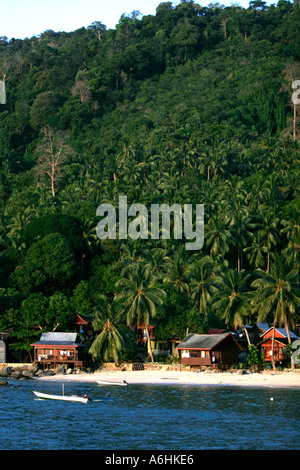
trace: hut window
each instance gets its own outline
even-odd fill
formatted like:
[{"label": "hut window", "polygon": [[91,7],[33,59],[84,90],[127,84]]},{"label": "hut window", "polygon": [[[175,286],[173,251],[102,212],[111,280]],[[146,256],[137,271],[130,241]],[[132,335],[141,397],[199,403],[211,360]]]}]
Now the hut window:
[{"label": "hut window", "polygon": [[192,349],[191,353],[191,357],[198,357],[199,355],[198,351],[193,351]]},{"label": "hut window", "polygon": [[205,351],[201,351],[201,358],[205,358]]}]

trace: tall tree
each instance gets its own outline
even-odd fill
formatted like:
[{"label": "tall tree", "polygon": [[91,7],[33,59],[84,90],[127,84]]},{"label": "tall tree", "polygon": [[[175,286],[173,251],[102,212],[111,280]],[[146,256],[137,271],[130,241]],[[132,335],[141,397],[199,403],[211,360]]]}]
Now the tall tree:
[{"label": "tall tree", "polygon": [[250,341],[245,322],[246,319],[250,318],[251,312],[251,293],[248,285],[250,277],[244,270],[238,271],[233,269],[229,269],[218,278],[218,292],[215,294],[214,301],[212,308],[217,311],[221,319],[225,321],[226,325],[231,326],[235,328],[240,327],[244,330],[249,345]]},{"label": "tall tree", "polygon": [[99,307],[95,318],[93,322],[93,327],[94,331],[99,332],[89,349],[89,352],[93,358],[95,360],[99,359],[105,362],[108,362],[112,360],[117,364],[119,364],[122,357],[122,352],[124,351],[126,343],[125,337],[120,324],[120,318],[123,312],[119,310],[114,303],[110,303],[106,296],[101,296]]},{"label": "tall tree", "polygon": [[47,175],[50,180],[52,198],[55,199],[58,182],[62,175],[63,165],[65,163],[67,156],[71,155],[72,151],[70,146],[67,145],[67,136],[65,132],[55,131],[46,125],[43,131],[44,135],[41,144],[37,145],[36,152],[38,155],[38,172],[42,175]]},{"label": "tall tree", "polygon": [[207,315],[209,309],[212,303],[214,295],[218,290],[217,287],[217,283],[215,271],[215,267],[212,261],[209,257],[205,257],[189,266],[188,270],[189,289],[190,295],[194,302],[194,307],[196,307],[199,312]]},{"label": "tall tree", "polygon": [[279,241],[279,231],[278,227],[279,221],[278,217],[275,216],[274,211],[264,211],[260,210],[258,213],[259,222],[257,224],[258,233],[261,237],[263,244],[268,250],[267,255],[267,260],[266,271],[269,272],[270,268],[270,257],[271,251],[273,247],[275,248]]},{"label": "tall tree", "polygon": [[132,327],[134,323],[139,327],[140,323],[144,323],[146,331],[148,346],[152,363],[153,361],[153,356],[148,327],[152,318],[156,315],[157,308],[163,305],[163,299],[165,298],[166,294],[164,290],[156,286],[156,277],[151,271],[148,266],[143,266],[143,264],[138,262],[128,271],[127,276],[122,278],[117,282],[117,286],[121,288],[120,293],[116,296],[115,300],[121,303],[127,316],[127,324]]}]

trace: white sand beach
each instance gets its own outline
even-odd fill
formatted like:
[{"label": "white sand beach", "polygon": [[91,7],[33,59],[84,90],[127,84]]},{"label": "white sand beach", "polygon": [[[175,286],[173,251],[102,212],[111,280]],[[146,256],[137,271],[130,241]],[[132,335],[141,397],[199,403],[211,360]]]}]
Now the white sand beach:
[{"label": "white sand beach", "polygon": [[180,384],[203,385],[225,385],[246,386],[283,387],[300,387],[300,370],[290,371],[275,371],[271,370],[259,372],[241,371],[230,371],[222,372],[204,371],[200,372],[185,370],[166,370],[163,365],[160,370],[125,371],[115,370],[106,370],[89,373],[84,372],[69,374],[59,374],[41,377],[35,380],[91,382],[104,381],[121,382],[125,379],[128,384]]}]

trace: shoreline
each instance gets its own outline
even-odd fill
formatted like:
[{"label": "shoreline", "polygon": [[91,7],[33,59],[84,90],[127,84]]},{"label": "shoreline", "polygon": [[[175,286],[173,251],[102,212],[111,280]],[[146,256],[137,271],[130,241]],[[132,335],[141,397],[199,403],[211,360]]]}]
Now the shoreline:
[{"label": "shoreline", "polygon": [[271,387],[278,388],[300,388],[300,372],[293,371],[285,372],[277,371],[247,372],[217,372],[207,371],[203,372],[181,371],[153,370],[133,371],[106,371],[101,372],[97,371],[92,373],[84,372],[73,374],[59,374],[43,377],[35,377],[34,380],[41,381],[55,381],[89,383],[97,383],[97,381],[120,382],[126,381],[128,385],[146,384],[153,385],[223,385]]}]

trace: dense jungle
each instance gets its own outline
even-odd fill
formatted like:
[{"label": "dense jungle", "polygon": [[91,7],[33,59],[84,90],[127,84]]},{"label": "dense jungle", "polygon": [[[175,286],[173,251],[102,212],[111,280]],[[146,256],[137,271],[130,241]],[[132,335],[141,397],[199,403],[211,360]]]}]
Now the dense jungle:
[{"label": "dense jungle", "polygon": [[[122,15],[115,29],[108,29],[97,17],[91,25],[69,33],[46,30],[38,36],[24,39],[0,37],[0,77],[7,97],[0,109],[0,331],[10,330],[9,345],[11,361],[31,360],[31,343],[38,340],[42,331],[74,331],[74,313],[92,316],[95,334],[88,346],[90,357],[95,360],[124,360],[136,357],[135,327],[140,324],[153,325],[156,339],[184,338],[186,332],[205,333],[210,328],[242,329],[260,320],[296,331],[299,324],[299,99],[295,82],[300,79],[300,3],[281,0],[270,6],[260,0],[250,1],[248,8],[211,3],[207,8],[190,0],[183,0],[177,5],[167,2],[158,4],[155,15],[143,16],[137,11]],[[98,239],[96,229],[99,219],[96,214],[98,205],[108,202],[118,209],[119,195],[127,195],[128,204],[141,203],[150,209],[152,204],[204,204],[204,246],[198,251],[186,251],[184,240],[174,239]]]}]

